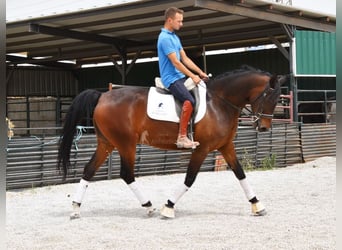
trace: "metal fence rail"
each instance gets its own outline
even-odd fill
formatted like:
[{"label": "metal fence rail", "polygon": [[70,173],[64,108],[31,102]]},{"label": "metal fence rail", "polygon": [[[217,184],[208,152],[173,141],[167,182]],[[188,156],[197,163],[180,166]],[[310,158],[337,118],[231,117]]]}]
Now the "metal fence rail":
[{"label": "metal fence rail", "polygon": [[325,122],[326,123],[332,122],[330,117],[336,117],[336,110],[332,109],[333,105],[336,105],[336,90],[323,90],[301,89],[297,89],[297,96],[298,100],[296,102],[295,110],[298,121],[305,123],[315,123],[313,122],[321,123]]},{"label": "metal fence rail", "polygon": [[253,164],[257,167],[262,167],[263,161],[273,155],[276,159],[276,167],[284,167],[296,163],[301,162],[302,160],[301,144],[299,132],[299,124],[291,123],[292,124],[287,123],[283,124],[274,124],[272,130],[267,132],[259,133],[249,127],[240,127],[235,140],[235,147],[240,161],[248,157],[252,164]]},{"label": "metal fence rail", "polygon": [[[331,125],[322,130],[320,124],[308,126],[294,123],[274,124],[270,132],[258,133],[250,126],[239,126],[235,142],[235,148],[240,162],[244,163],[246,159],[257,167],[262,167],[265,159],[274,156],[276,160],[276,167],[283,167],[325,155],[336,155],[336,140],[332,140],[336,132],[336,125]],[[6,180],[7,189],[25,188],[74,182],[78,182],[82,175],[84,166],[88,162],[96,147],[96,139],[94,134],[84,134],[75,139],[71,154],[71,166],[67,180],[62,180],[62,174],[56,169],[58,145],[58,137],[54,136],[30,137],[15,137],[8,141]],[[135,168],[136,176],[169,174],[174,173],[185,173],[191,151],[161,150],[143,145],[137,145],[136,152],[136,163]],[[118,154],[115,150],[108,158],[95,175],[93,180],[102,180],[119,178],[120,166],[120,159]],[[215,151],[209,154],[201,167],[201,171],[208,171],[228,169],[219,152]],[[310,141],[319,139],[321,140],[318,145]],[[317,145],[317,147],[314,151],[309,145]],[[323,143],[326,149],[322,150]]]},{"label": "metal fence rail", "polygon": [[[41,138],[36,137],[18,138],[14,137],[13,139],[8,141],[7,156],[6,185],[8,189],[23,188],[68,183],[78,181],[82,176],[84,165],[88,162],[95,150],[96,146],[96,138],[94,134],[85,134],[75,142],[71,151],[70,162],[71,164],[67,179],[62,181],[62,173],[56,169],[57,161],[58,143],[58,138],[49,136]],[[178,173],[186,172],[187,163],[189,160],[191,151],[183,151],[161,150],[143,145],[137,145],[137,149],[135,169],[136,176]],[[102,180],[115,178],[119,178],[120,170],[120,159],[117,151],[113,151],[112,153],[100,168],[94,177],[94,180]],[[213,170],[215,163],[217,152],[211,152],[204,162],[201,169],[203,171]]]},{"label": "metal fence rail", "polygon": [[336,156],[336,124],[321,124],[318,126],[314,126],[311,124],[303,124],[301,127],[301,132],[303,153],[303,157],[307,162],[321,156]]}]

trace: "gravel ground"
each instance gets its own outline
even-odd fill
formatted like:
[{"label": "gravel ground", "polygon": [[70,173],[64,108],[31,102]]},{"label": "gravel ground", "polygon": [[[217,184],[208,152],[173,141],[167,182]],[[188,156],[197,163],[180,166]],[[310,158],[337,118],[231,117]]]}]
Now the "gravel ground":
[{"label": "gravel ground", "polygon": [[[99,181],[91,183],[87,191],[82,207],[82,218],[77,220],[68,220],[71,209],[71,197],[77,184],[69,184],[24,190],[7,192],[6,209],[7,249],[64,249],[92,249],[211,249],[239,249],[244,250],[253,249],[336,249],[336,157],[323,157],[311,162],[274,170],[248,172],[247,176],[258,197],[266,207],[268,212],[266,216],[260,217],[251,216],[250,207],[238,182],[231,171],[211,172],[201,172],[194,185],[181,199],[176,206],[176,218],[171,220],[161,219],[158,213],[151,217],[147,217],[144,210],[122,180]],[[160,208],[174,188],[183,182],[184,174],[173,174],[175,175],[139,177],[137,180],[155,205]]]}]

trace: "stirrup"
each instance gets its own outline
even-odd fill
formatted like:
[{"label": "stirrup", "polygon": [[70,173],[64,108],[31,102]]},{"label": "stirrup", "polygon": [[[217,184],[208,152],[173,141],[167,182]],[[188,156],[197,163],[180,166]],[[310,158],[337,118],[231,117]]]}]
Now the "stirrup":
[{"label": "stirrup", "polygon": [[180,136],[182,137],[178,137],[177,142],[176,141],[177,148],[184,148],[195,149],[198,145],[199,147],[200,143],[196,141],[192,141],[186,136]]}]

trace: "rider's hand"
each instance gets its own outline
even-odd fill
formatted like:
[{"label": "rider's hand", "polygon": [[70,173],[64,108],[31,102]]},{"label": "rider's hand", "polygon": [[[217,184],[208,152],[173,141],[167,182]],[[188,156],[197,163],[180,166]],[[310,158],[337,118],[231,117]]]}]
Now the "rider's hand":
[{"label": "rider's hand", "polygon": [[200,72],[199,76],[200,76],[201,79],[205,82],[207,82],[209,80],[209,76],[204,72]]},{"label": "rider's hand", "polygon": [[192,79],[195,84],[199,84],[200,83],[202,79],[197,75],[194,75],[192,78]]}]

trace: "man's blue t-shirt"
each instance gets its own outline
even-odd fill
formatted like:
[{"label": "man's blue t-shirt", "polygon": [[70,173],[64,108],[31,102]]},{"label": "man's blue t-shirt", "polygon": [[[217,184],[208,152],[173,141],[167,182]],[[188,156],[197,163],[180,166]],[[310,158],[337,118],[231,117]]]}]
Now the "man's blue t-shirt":
[{"label": "man's blue t-shirt", "polygon": [[158,51],[159,63],[159,69],[162,81],[165,87],[168,88],[175,81],[185,77],[185,75],[177,69],[174,66],[168,57],[169,54],[175,52],[179,61],[180,59],[180,51],[182,47],[179,37],[173,32],[171,32],[164,28],[162,28],[158,38],[157,47]]}]

